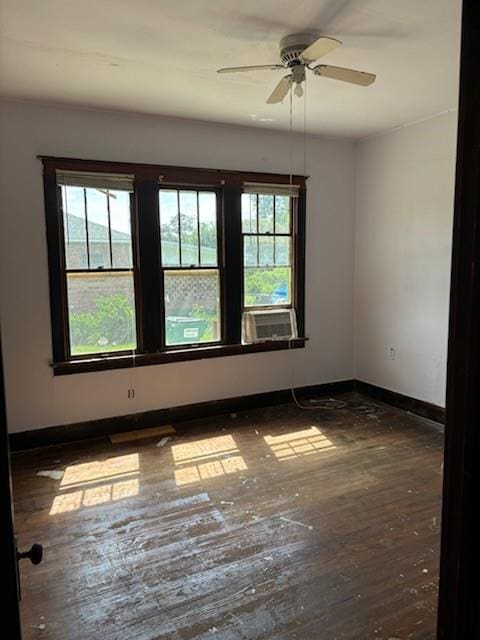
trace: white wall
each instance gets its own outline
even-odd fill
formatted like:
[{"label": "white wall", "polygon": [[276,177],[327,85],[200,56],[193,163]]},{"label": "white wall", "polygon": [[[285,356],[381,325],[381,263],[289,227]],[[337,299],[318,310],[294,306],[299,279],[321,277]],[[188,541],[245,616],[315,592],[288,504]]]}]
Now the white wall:
[{"label": "white wall", "polygon": [[[308,143],[308,165],[306,331],[310,339],[306,348],[289,352],[264,353],[116,371],[53,377],[49,366],[51,347],[47,258],[41,168],[37,154],[70,157],[288,173],[290,169],[289,137],[284,133],[108,112],[80,110],[5,101],[0,107],[1,127],[0,163],[1,259],[0,299],[9,428],[13,432],[37,428],[283,388],[352,378],[353,368],[353,290],[355,150],[352,142],[310,137]],[[296,138],[296,171],[303,171],[302,138]],[[127,400],[127,386],[136,386],[136,401]]]},{"label": "white wall", "polygon": [[[451,240],[455,170],[457,113],[450,113],[358,143],[355,285],[355,377],[394,391],[439,405],[445,406],[446,349],[447,345]],[[389,359],[389,347],[395,348],[395,360]]]}]

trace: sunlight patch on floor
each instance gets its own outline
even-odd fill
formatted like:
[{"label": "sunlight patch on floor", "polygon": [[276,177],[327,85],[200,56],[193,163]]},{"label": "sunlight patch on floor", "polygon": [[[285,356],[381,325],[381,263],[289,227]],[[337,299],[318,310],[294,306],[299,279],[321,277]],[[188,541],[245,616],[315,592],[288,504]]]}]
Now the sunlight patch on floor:
[{"label": "sunlight patch on floor", "polygon": [[181,486],[245,470],[247,466],[241,455],[234,439],[231,435],[224,435],[172,446],[172,456],[176,467],[174,473],[177,486]]},{"label": "sunlight patch on floor", "polygon": [[335,446],[317,427],[313,426],[308,429],[300,431],[296,431],[276,436],[265,436],[264,439],[278,460],[285,460],[323,452],[335,449]]},{"label": "sunlight patch on floor", "polygon": [[50,515],[74,511],[84,507],[90,507],[139,495],[139,455],[134,453],[129,455],[112,457],[101,461],[96,461],[74,465],[67,467],[59,487],[60,493],[54,499],[50,511]]},{"label": "sunlight patch on floor", "polygon": [[118,456],[99,461],[96,461],[73,465],[66,468],[64,475],[60,484],[61,488],[73,487],[75,485],[84,485],[108,479],[114,479],[121,475],[138,473],[139,469],[139,454],[128,454],[130,455]]}]

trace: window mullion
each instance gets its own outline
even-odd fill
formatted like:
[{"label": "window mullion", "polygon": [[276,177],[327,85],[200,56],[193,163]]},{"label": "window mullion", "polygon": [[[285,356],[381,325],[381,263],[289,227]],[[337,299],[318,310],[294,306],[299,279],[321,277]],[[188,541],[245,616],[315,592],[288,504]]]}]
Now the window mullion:
[{"label": "window mullion", "polygon": [[181,219],[180,196],[180,190],[177,190],[177,201],[178,223],[178,238],[179,258],[179,262],[180,268],[183,264],[182,259],[182,248],[181,225]]},{"label": "window mullion", "polygon": [[87,264],[89,270],[90,268],[90,255],[89,236],[88,217],[87,194],[86,188],[83,188],[83,196],[84,206],[85,220],[86,242],[87,260]]},{"label": "window mullion", "polygon": [[243,294],[243,258],[242,254],[243,248],[241,216],[241,201],[242,191],[241,187],[225,186],[223,192],[223,219],[225,243],[225,272],[224,276],[225,304],[224,316],[225,342],[229,344],[239,344],[241,339],[242,298]]},{"label": "window mullion", "polygon": [[256,230],[257,234],[256,245],[257,245],[256,249],[257,251],[256,262],[257,268],[260,264],[260,239],[259,232],[260,234],[259,220],[259,197],[257,193],[256,198]]},{"label": "window mullion", "polygon": [[[199,200],[199,192],[197,189],[196,196],[196,204],[197,226],[197,246],[198,264],[199,268],[201,265],[201,250],[200,227],[200,223]],[[218,246],[217,248],[217,261],[218,259]],[[218,238],[217,243],[218,245]],[[218,216],[218,211],[217,214]]]},{"label": "window mullion", "polygon": [[135,180],[136,204],[134,212],[136,225],[137,258],[137,265],[139,289],[139,296],[141,301],[139,318],[141,331],[139,349],[145,353],[160,351],[164,345],[164,308],[162,303],[164,290],[163,275],[161,267],[161,256],[159,214],[159,191],[157,182],[148,178],[137,178]]},{"label": "window mullion", "polygon": [[107,206],[108,226],[109,248],[110,263],[110,267],[113,268],[113,258],[112,235],[111,223],[110,200],[110,191],[107,189],[105,194],[106,198]]},{"label": "window mullion", "polygon": [[276,197],[274,194],[273,201],[273,265],[275,268],[276,264],[276,211]]}]

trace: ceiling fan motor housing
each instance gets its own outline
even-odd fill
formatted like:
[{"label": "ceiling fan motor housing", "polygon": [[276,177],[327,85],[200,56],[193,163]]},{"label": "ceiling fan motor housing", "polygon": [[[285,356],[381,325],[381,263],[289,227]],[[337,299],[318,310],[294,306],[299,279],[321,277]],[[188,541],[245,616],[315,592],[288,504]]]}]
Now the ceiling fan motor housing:
[{"label": "ceiling fan motor housing", "polygon": [[316,40],[318,36],[311,34],[295,34],[284,37],[280,42],[280,55],[282,63],[286,66],[289,67],[302,64],[299,59],[302,52]]}]

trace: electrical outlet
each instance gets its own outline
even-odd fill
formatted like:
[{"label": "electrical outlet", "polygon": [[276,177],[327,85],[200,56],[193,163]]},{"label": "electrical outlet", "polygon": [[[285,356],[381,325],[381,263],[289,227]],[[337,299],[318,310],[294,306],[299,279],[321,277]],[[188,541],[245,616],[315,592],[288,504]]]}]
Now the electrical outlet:
[{"label": "electrical outlet", "polygon": [[392,347],[390,347],[389,350],[389,359],[394,360],[395,360],[396,356],[396,352],[394,348]]},{"label": "electrical outlet", "polygon": [[127,395],[128,399],[134,399],[135,397],[135,389],[133,388],[129,388],[127,391]]}]

